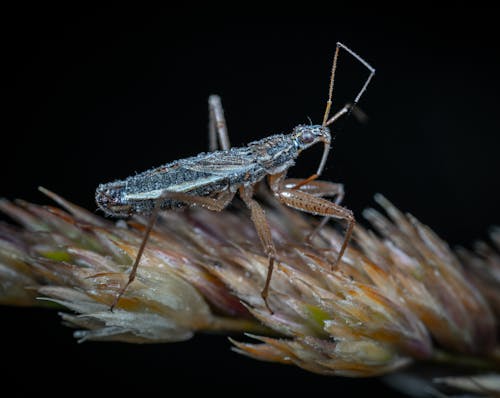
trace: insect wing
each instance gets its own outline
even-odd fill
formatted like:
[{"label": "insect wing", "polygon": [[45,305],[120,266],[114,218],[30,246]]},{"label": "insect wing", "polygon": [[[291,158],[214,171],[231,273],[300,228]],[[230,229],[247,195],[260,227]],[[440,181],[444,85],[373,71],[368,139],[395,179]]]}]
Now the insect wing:
[{"label": "insect wing", "polygon": [[244,174],[255,166],[255,160],[246,148],[237,148],[237,150],[223,151],[219,151],[206,154],[203,156],[199,156],[182,165],[184,169],[219,175],[223,177],[233,174]]}]

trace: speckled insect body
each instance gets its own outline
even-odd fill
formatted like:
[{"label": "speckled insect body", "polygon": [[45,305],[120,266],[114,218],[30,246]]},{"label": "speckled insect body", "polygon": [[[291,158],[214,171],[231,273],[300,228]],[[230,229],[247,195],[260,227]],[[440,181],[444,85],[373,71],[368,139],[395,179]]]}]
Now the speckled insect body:
[{"label": "speckled insect body", "polygon": [[200,197],[215,197],[222,192],[227,191],[234,193],[242,186],[252,186],[270,174],[277,174],[291,167],[302,150],[320,140],[330,145],[330,133],[327,127],[316,125],[308,126],[302,125],[296,127],[292,133],[287,135],[281,134],[274,135],[249,143],[246,147],[232,148],[228,150],[201,153],[196,156],[178,160],[167,164],[115,182],[100,185],[97,189],[96,200],[100,208],[107,214],[113,216],[129,216],[133,214],[151,214],[159,199],[161,210],[178,209],[197,204],[172,199],[165,195],[161,198],[162,194],[169,192],[183,193]]}]

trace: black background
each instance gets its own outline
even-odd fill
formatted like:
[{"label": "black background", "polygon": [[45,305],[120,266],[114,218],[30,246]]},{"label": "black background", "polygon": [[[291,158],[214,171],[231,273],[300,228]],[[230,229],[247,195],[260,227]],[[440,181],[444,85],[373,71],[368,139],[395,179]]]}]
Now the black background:
[{"label": "black background", "polygon": [[[325,10],[319,6],[292,10],[219,10],[190,6],[160,9],[49,7],[4,10],[2,62],[8,69],[2,73],[3,116],[0,165],[2,172],[0,196],[50,203],[36,188],[40,184],[87,208],[96,209],[93,197],[96,185],[207,150],[207,96],[212,93],[221,94],[233,146],[238,146],[273,133],[286,132],[299,124],[322,120],[335,41],[342,41],[378,69],[376,76],[359,104],[371,119],[363,126],[353,118],[339,122],[331,156],[323,179],[344,182],[347,193],[345,203],[361,220],[360,210],[373,204],[373,194],[380,191],[402,209],[412,213],[452,244],[470,244],[475,238],[486,238],[488,228],[498,222],[498,155],[500,116],[500,61],[492,10],[484,9],[344,9]],[[316,376],[295,368],[252,361],[229,351],[230,345],[223,336],[198,336],[186,343],[146,346],[100,343],[75,344],[70,329],[60,326],[55,312],[1,308],[2,324],[2,378],[20,391],[61,391],[71,385],[72,390],[150,393],[161,391],[161,396],[170,396],[181,387],[186,394],[198,390],[221,395],[279,393],[354,395],[368,390],[387,393],[380,381],[339,379]],[[334,102],[335,110],[352,99],[366,77],[367,71],[343,52],[339,61]],[[304,177],[315,171],[322,151],[319,147],[304,154],[289,175]]]}]

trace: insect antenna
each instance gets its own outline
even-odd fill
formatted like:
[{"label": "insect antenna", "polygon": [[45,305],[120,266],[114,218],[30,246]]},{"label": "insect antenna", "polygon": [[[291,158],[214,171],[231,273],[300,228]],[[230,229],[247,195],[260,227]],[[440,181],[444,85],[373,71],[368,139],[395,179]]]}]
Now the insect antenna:
[{"label": "insect antenna", "polygon": [[[349,116],[352,112],[357,110],[356,106],[362,96],[366,90],[375,73],[375,69],[367,62],[357,54],[342,43],[337,42],[332,65],[328,96],[322,126],[326,127],[333,123],[345,114]],[[329,118],[332,105],[333,91],[338,58],[341,48],[346,51],[369,70],[370,74],[366,80],[352,103],[348,103],[330,118]],[[324,149],[320,164],[316,173],[296,186],[299,187],[317,178],[323,170],[326,164],[330,147],[330,141],[324,140]],[[344,241],[341,248],[337,259],[336,264],[340,261],[350,239],[354,225],[354,219],[349,224]],[[308,236],[309,242],[315,234],[327,223],[330,217],[326,216],[313,232]],[[364,115],[361,111],[359,115]]]},{"label": "insect antenna", "polygon": [[332,103],[333,91],[335,74],[336,70],[339,51],[340,47],[338,42],[335,51],[332,65],[330,81],[329,85],[328,98],[324,115],[323,120],[322,126],[327,126],[327,123]]},{"label": "insect antenna", "polygon": [[[328,126],[345,114],[350,115],[353,109],[357,104],[362,96],[375,73],[375,69],[356,53],[340,42],[337,42],[332,65],[330,83],[329,85],[328,98],[323,119],[322,127]],[[347,104],[339,111],[329,119],[330,112],[332,104],[333,92],[337,64],[339,53],[341,48],[348,52],[352,56],[368,69],[370,73],[364,84],[351,104]],[[323,154],[317,171],[315,175],[317,177],[321,174],[326,164],[330,148],[330,143],[325,141]]]},{"label": "insect antenna", "polygon": [[[331,124],[341,116],[346,113],[349,115],[355,107],[366,90],[375,73],[375,69],[359,55],[343,44],[338,41],[334,56],[330,81],[328,99],[323,119],[322,125],[325,127]],[[369,75],[362,87],[351,104],[346,104],[343,109],[335,114],[332,118],[328,119],[332,103],[333,89],[338,56],[339,52],[341,48],[346,51],[370,71]]]}]

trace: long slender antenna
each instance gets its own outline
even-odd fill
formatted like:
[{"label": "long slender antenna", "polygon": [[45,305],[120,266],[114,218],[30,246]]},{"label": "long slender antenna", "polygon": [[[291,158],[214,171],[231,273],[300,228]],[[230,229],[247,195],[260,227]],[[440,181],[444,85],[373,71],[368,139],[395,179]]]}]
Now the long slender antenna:
[{"label": "long slender antenna", "polygon": [[331,76],[329,86],[328,98],[322,125],[325,126],[329,116],[332,103],[333,89],[334,85],[334,81],[337,63],[338,56],[340,47],[338,42],[337,44],[332,65]]},{"label": "long slender antenna", "polygon": [[333,123],[342,116],[347,113],[351,111],[353,108],[352,104],[347,104],[342,108],[329,119],[324,124],[324,126],[328,126]]},{"label": "long slender antenna", "polygon": [[356,97],[353,103],[352,102],[352,107],[356,106],[364,92],[365,92],[368,85],[373,77],[375,73],[375,68],[374,68],[360,56],[346,46],[339,42],[337,42],[337,46],[342,48],[345,50],[361,63],[370,71],[370,74],[359,92]]},{"label": "long slender antenna", "polygon": [[335,75],[337,64],[338,55],[341,48],[348,52],[352,56],[368,69],[370,73],[368,77],[360,90],[356,96],[353,102],[350,106],[350,110],[351,109],[356,106],[362,96],[366,90],[369,84],[375,73],[375,69],[359,55],[343,44],[339,42],[336,43],[336,48],[332,65],[332,69],[329,88],[328,98],[322,125],[325,126],[332,122],[328,123],[328,119],[332,103],[333,91]]},{"label": "long slender antenna", "polygon": [[[327,102],[322,124],[323,128],[331,124],[341,116],[347,113],[349,115],[353,108],[354,108],[365,91],[372,78],[375,73],[375,69],[356,53],[340,42],[337,42],[333,60]],[[333,92],[337,64],[339,53],[341,48],[348,52],[352,56],[368,69],[370,73],[367,79],[355,98],[352,104],[347,104],[331,118],[329,119],[330,112],[332,104]],[[316,179],[322,172],[327,160],[330,147],[330,142],[324,141],[324,149],[321,161],[316,173],[306,180],[309,181]]]}]

